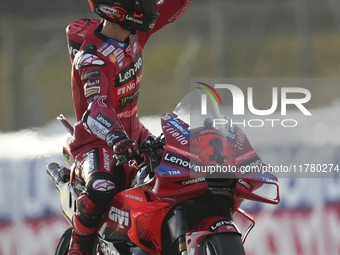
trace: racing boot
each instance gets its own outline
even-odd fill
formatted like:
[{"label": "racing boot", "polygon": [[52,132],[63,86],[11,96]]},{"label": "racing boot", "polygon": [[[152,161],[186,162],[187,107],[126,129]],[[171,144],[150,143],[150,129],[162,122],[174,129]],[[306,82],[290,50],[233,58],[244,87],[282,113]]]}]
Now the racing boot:
[{"label": "racing boot", "polygon": [[73,230],[72,233],[70,245],[68,254],[71,255],[92,255],[92,252],[95,241],[96,233],[95,233],[88,235],[81,235],[77,234],[75,230]]},{"label": "racing boot", "polygon": [[87,228],[82,224],[78,220],[76,215],[74,215],[73,220],[73,227],[71,239],[68,254],[71,255],[91,255],[95,241],[96,235],[96,229],[98,228],[92,228],[94,229]]}]

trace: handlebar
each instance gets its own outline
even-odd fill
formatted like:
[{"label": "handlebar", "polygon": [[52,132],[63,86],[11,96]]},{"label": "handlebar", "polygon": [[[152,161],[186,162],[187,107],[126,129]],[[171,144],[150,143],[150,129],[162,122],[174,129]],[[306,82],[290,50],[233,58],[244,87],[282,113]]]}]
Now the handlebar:
[{"label": "handlebar", "polygon": [[144,140],[139,149],[139,153],[134,152],[134,154],[127,157],[124,155],[114,155],[114,158],[117,166],[121,166],[125,164],[129,161],[135,158],[138,162],[141,158],[141,154],[145,153],[149,154],[160,149],[164,148],[165,143],[165,139],[163,136],[163,132],[161,135],[155,138],[152,136],[148,136],[148,141]]}]

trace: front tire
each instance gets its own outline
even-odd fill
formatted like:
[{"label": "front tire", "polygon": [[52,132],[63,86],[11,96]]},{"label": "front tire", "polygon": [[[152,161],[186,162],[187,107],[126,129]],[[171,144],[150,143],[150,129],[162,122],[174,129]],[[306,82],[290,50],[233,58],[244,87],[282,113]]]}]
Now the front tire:
[{"label": "front tire", "polygon": [[222,233],[218,234],[215,234],[207,236],[202,242],[200,246],[201,251],[200,253],[204,255],[245,255],[245,251],[239,234],[235,233]]},{"label": "front tire", "polygon": [[55,255],[67,255],[68,253],[70,242],[72,235],[72,226],[69,226],[67,230],[64,233],[60,239],[60,240],[56,249]]}]

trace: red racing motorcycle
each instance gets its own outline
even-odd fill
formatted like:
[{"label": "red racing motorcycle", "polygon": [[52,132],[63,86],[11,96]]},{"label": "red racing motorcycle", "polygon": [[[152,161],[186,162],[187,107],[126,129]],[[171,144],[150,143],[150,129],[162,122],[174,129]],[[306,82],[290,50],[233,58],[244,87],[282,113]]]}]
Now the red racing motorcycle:
[{"label": "red racing motorcycle", "polygon": [[[166,114],[161,117],[162,135],[142,144],[141,149],[144,160],[138,164],[135,159],[116,158],[117,164],[124,164],[130,175],[125,186],[112,200],[99,228],[93,254],[106,255],[157,255],[245,255],[243,244],[249,232],[255,224],[254,218],[239,207],[245,199],[266,203],[279,204],[279,190],[277,178],[268,170],[252,147],[243,131],[237,125],[231,125],[221,114],[216,104],[208,100],[206,112],[203,116],[197,102],[201,103],[201,92],[195,89],[185,97],[172,112]],[[70,170],[55,163],[50,163],[46,170],[54,182],[59,193],[62,212],[67,220],[71,223],[78,194],[75,190],[82,190],[75,181],[77,172],[74,166]],[[62,236],[56,250],[56,255],[67,255],[72,230],[71,225]],[[242,234],[232,219],[237,212],[250,221],[248,229]],[[272,197],[265,197],[255,193],[264,184],[273,186],[276,194]],[[73,128],[61,115],[59,119],[72,134]],[[72,167],[72,157],[64,152],[64,158]]]}]

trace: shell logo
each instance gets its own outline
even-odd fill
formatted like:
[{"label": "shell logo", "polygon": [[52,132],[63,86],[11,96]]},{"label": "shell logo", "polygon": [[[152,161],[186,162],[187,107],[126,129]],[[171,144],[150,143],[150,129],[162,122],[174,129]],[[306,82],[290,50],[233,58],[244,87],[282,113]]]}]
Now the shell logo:
[{"label": "shell logo", "polygon": [[110,59],[113,63],[117,60],[116,59],[114,55],[110,55]]}]

